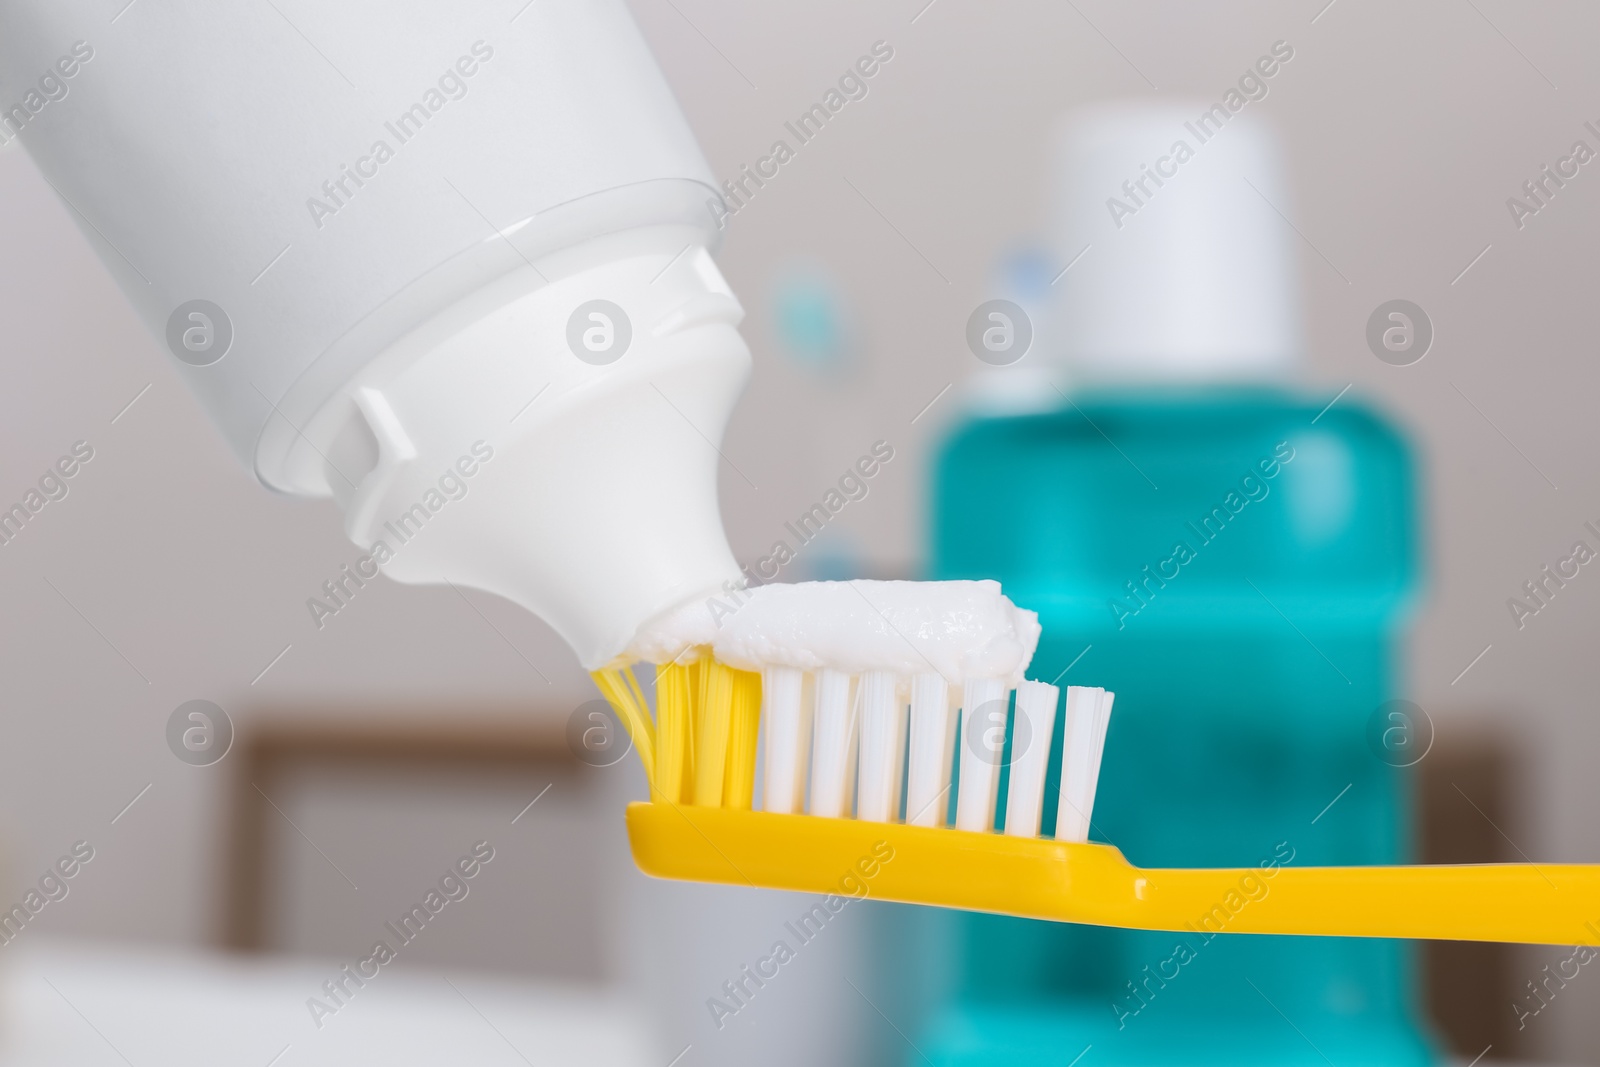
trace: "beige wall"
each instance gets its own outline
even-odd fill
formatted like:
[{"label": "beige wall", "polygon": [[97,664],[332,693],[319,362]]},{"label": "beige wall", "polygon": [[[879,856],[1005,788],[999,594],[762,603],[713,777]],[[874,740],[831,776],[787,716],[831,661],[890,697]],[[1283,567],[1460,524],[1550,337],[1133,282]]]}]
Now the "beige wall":
[{"label": "beige wall", "polygon": [[[914,574],[921,563],[927,453],[958,407],[954,391],[912,426],[927,400],[974,369],[961,332],[999,254],[1033,232],[1045,209],[1043,128],[1066,107],[1088,100],[1162,92],[1215,97],[1278,38],[1297,50],[1260,107],[1286,143],[1308,318],[1307,389],[1330,398],[1348,383],[1410,426],[1427,470],[1431,588],[1410,651],[1414,695],[1447,732],[1470,719],[1498,718],[1528,749],[1530,815],[1515,844],[1543,860],[1600,860],[1594,636],[1600,629],[1600,579],[1585,572],[1519,633],[1504,602],[1600,517],[1592,267],[1600,226],[1600,170],[1590,165],[1519,232],[1504,204],[1522,183],[1600,122],[1600,77],[1590,57],[1600,18],[1589,6],[1338,1],[1311,23],[1321,5],[943,1],[884,4],[635,0],[634,6],[719,175],[752,161],[876,39],[896,49],[864,100],[852,104],[735,218],[721,262],[745,302],[758,369],[724,450],[759,489],[724,470],[726,518],[740,555],[751,556],[876,438],[892,440],[898,458],[841,520],[874,573]],[[200,696],[244,717],[268,703],[335,707],[504,705],[509,700],[561,715],[589,695],[580,669],[544,626],[491,597],[377,584],[318,633],[303,602],[350,555],[332,506],[270,496],[236,466],[30,163],[16,150],[0,153],[0,498],[9,502],[79,438],[96,450],[70,491],[0,553],[0,825],[17,875],[26,880],[79,837],[101,850],[93,868],[50,920],[56,931],[196,942],[211,932],[222,767],[190,769],[167,753],[161,730],[173,706]],[[841,377],[820,378],[777,352],[769,308],[773,279],[797,256],[823,261],[837,276],[856,327],[858,364]],[[1438,329],[1433,351],[1415,367],[1389,368],[1366,351],[1362,330],[1372,308],[1393,296],[1420,302]],[[1600,979],[1579,979],[1535,1025],[1549,1052],[1600,1062]],[[153,788],[113,826],[109,820],[148,783]]]}]

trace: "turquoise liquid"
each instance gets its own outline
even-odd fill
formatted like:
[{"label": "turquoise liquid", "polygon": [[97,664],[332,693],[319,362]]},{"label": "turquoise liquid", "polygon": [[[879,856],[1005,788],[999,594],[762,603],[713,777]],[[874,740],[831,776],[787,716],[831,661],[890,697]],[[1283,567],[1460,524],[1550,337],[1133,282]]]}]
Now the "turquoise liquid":
[{"label": "turquoise liquid", "polygon": [[[1407,857],[1409,817],[1404,751],[1373,744],[1369,719],[1396,692],[1395,645],[1417,587],[1415,485],[1409,450],[1394,428],[1347,397],[1329,409],[1273,390],[1085,395],[1058,413],[977,420],[958,428],[937,462],[933,512],[933,578],[998,578],[1016,604],[1040,612],[1043,636],[1030,677],[1116,691],[1090,839],[1111,842],[1141,866],[1258,866],[1277,857],[1292,866],[1397,863]],[[1191,933],[1134,932],[971,915],[942,917],[957,977],[925,1019],[906,1061],[949,1065],[1067,1063],[1088,1045],[1083,1067],[1112,1063],[1427,1064],[1436,1056],[1420,1025],[1410,946],[1385,940],[1206,935],[1272,883],[1263,876]],[[1046,794],[1045,833],[1053,829],[1056,796]],[[1059,769],[1059,720],[1050,775]]]}]

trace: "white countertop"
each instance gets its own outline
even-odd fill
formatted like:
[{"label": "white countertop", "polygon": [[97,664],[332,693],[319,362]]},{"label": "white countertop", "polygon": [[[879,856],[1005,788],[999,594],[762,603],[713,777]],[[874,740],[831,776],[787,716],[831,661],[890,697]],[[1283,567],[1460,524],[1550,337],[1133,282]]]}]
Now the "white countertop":
[{"label": "white countertop", "polygon": [[331,1003],[320,987],[337,972],[339,963],[280,957],[240,957],[21,938],[0,948],[0,1067],[233,1067],[286,1067],[382,1063],[388,1066],[581,1064],[585,1067],[661,1067],[650,1048],[641,1014],[613,992],[471,972],[383,969],[318,1028],[306,1003],[312,996]]}]

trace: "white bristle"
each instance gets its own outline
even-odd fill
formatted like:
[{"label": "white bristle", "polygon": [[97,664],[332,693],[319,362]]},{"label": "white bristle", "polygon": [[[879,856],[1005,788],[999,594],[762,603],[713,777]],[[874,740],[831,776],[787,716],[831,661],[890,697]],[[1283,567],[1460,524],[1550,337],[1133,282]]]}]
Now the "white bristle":
[{"label": "white bristle", "polygon": [[847,673],[829,668],[817,671],[810,806],[810,814],[827,817],[843,817],[849,814],[853,777],[851,762],[856,749],[857,719],[852,694],[852,677]]},{"label": "white bristle", "polygon": [[1026,680],[1016,690],[1013,738],[1005,829],[1007,835],[1026,837],[1038,837],[1041,821],[1043,795],[1059,691],[1054,685]]},{"label": "white bristle", "polygon": [[1093,731],[1094,749],[1089,768],[1088,781],[1081,792],[1084,827],[1084,839],[1086,840],[1097,789],[1107,731],[1115,696],[1113,692],[1102,690],[1096,711],[1096,717]]},{"label": "white bristle", "polygon": [[967,679],[963,689],[960,749],[960,778],[958,786],[956,827],[963,830],[986,832],[992,830],[1000,766],[1007,723],[1007,703],[1008,688],[1005,680],[996,678]]},{"label": "white bristle", "polygon": [[803,700],[803,675],[799,669],[788,667],[768,667],[763,671],[761,724],[765,739],[763,766],[763,809],[769,812],[785,814],[800,812],[803,807],[810,742],[808,718]]},{"label": "white bristle", "polygon": [[905,708],[899,697],[897,676],[891,672],[872,671],[862,674],[859,684],[860,724],[859,780],[857,799],[857,817],[866,821],[889,822],[896,820],[899,805],[898,772],[903,755]]},{"label": "white bristle", "polygon": [[892,799],[892,811],[895,816],[900,815],[899,808],[904,792],[906,767],[908,754],[908,711],[907,692],[903,676],[897,676],[897,693],[896,736],[893,747],[895,755],[893,763],[891,793]]},{"label": "white bristle", "polygon": [[908,771],[906,789],[906,820],[908,824],[933,827],[943,825],[947,811],[952,759],[953,721],[949,700],[949,685],[943,677],[933,671],[914,675],[911,686]]},{"label": "white bristle", "polygon": [[1056,839],[1077,842],[1087,841],[1105,734],[1114,695],[1098,687],[1068,687],[1065,721],[1060,797],[1056,833]]}]

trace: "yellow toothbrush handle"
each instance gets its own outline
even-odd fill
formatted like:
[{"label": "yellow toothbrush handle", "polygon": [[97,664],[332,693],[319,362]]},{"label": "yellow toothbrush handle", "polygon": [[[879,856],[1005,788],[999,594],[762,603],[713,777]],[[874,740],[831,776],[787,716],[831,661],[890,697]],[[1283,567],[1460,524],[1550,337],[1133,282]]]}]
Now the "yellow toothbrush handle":
[{"label": "yellow toothbrush handle", "polygon": [[842,819],[690,806],[663,802],[630,804],[626,817],[634,858],[641,870],[658,877],[825,893],[1118,927],[1196,932],[1392,937],[1600,945],[1600,865],[1509,865],[1311,868],[1278,865],[1260,869],[1140,869],[1110,846]]},{"label": "yellow toothbrush handle", "polygon": [[1600,944],[1600,865],[1502,865],[1287,868],[1272,870],[1138,870],[1147,927],[1209,932],[1392,937],[1562,944]]}]

